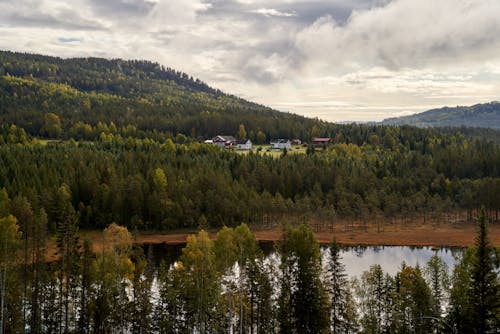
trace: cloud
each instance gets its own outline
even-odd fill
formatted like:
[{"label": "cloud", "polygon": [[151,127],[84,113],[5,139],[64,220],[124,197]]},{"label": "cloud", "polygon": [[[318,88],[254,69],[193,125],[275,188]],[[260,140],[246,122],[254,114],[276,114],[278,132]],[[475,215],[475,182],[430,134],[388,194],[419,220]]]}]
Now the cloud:
[{"label": "cloud", "polygon": [[425,108],[459,104],[463,105],[500,99],[500,1],[496,0],[392,0],[85,0],[0,0],[0,48],[69,57],[94,56],[111,58],[148,59],[193,75],[222,90],[281,109],[332,120],[382,119],[402,111],[421,112]]},{"label": "cloud", "polygon": [[275,9],[269,8],[258,8],[260,9],[251,10],[250,12],[263,15],[269,17],[273,16],[278,17],[291,17],[296,16],[298,15],[294,12],[282,12]]},{"label": "cloud", "polygon": [[345,25],[340,25],[330,16],[324,16],[297,34],[296,43],[297,48],[304,58],[304,62],[322,63],[339,70],[343,70],[367,66],[381,66],[394,69],[405,67],[423,67],[435,64],[464,63],[464,62],[490,59],[497,56],[500,49],[500,20],[498,14],[500,10],[500,2],[495,0],[474,1],[470,0],[423,0],[419,1],[407,0],[398,0],[390,3],[383,7],[353,11]]}]

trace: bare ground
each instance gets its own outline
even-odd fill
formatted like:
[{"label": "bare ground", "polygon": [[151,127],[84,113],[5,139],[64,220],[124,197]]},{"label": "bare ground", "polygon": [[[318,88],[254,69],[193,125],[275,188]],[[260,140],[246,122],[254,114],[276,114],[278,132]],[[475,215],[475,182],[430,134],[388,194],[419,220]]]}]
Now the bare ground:
[{"label": "bare ground", "polygon": [[[398,246],[424,246],[447,247],[464,247],[473,246],[477,227],[473,224],[443,224],[439,225],[431,224],[391,224],[382,226],[370,225],[361,227],[347,228],[343,227],[333,231],[319,231],[315,232],[317,238],[320,243],[330,243],[335,236],[337,242],[346,245],[375,245]],[[139,243],[153,243],[182,244],[186,242],[186,239],[189,233],[169,233],[167,234],[138,234],[135,240]],[[282,230],[278,228],[274,229],[254,229],[253,231],[258,241],[276,241],[281,239]],[[500,246],[500,225],[489,225],[489,238],[493,245]],[[210,233],[214,236],[215,232]]]},{"label": "bare ground", "polygon": [[[429,223],[409,223],[395,222],[397,223],[356,225],[343,224],[332,230],[321,229],[315,232],[317,238],[320,243],[326,244],[332,241],[334,237],[341,245],[387,246],[418,246],[441,247],[466,247],[474,245],[477,229],[477,225],[470,223],[445,223],[441,224]],[[140,232],[134,236],[134,242],[140,244],[164,244],[176,245],[185,244],[187,236],[195,232],[178,232],[162,233]],[[258,241],[277,241],[281,239],[282,231],[279,227],[268,229],[252,229]],[[93,243],[93,252],[99,252],[102,248],[102,232],[98,231],[81,232],[81,238],[89,238]],[[489,224],[488,229],[490,242],[496,247],[500,247],[500,224]],[[57,258],[55,242],[49,242],[46,256],[49,261]],[[211,237],[215,237],[216,231],[210,231]]]}]

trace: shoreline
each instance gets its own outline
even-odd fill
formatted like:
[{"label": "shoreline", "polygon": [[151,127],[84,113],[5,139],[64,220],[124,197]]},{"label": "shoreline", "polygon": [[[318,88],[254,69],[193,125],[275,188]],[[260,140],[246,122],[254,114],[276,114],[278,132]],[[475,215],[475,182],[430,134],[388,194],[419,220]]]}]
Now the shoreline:
[{"label": "shoreline", "polygon": [[[323,245],[329,244],[335,238],[340,245],[349,247],[358,246],[397,246],[443,248],[462,248],[473,246],[477,232],[477,226],[472,223],[462,223],[458,224],[448,223],[437,224],[405,223],[397,222],[397,223],[381,225],[372,224],[362,227],[357,226],[353,229],[338,228],[334,232],[318,231],[314,232],[318,242]],[[152,244],[185,245],[188,236],[196,233],[196,231],[181,231],[163,232],[139,231],[133,235],[133,244]],[[281,240],[282,230],[278,227],[271,229],[260,229],[250,227],[258,242],[276,242]],[[100,252],[102,248],[102,231],[79,231],[80,242],[87,237],[93,244],[92,248],[94,253]],[[500,247],[500,224],[488,224],[488,237],[493,247]],[[46,259],[50,261],[57,259],[55,240],[48,241]],[[210,229],[208,234],[214,239],[218,230]]]},{"label": "shoreline", "polygon": [[[477,229],[476,224],[448,224],[434,225],[412,224],[394,224],[381,227],[371,226],[349,230],[340,229],[332,232],[321,231],[315,232],[316,238],[320,244],[329,244],[335,238],[339,244],[347,246],[398,246],[421,247],[468,247],[474,245]],[[144,244],[158,244],[181,245],[186,243],[187,236],[194,233],[183,232],[163,233],[143,233],[136,234],[134,242]],[[281,240],[282,230],[278,229],[252,229],[258,242],[275,242]],[[490,243],[496,247],[500,246],[500,225],[490,225],[488,227]],[[216,231],[210,231],[210,236],[215,237]]]}]

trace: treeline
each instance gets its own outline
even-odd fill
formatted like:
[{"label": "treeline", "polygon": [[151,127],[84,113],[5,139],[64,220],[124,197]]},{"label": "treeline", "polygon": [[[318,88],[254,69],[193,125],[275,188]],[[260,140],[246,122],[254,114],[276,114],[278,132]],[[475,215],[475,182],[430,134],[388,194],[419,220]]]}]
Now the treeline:
[{"label": "treeline", "polygon": [[[168,138],[163,143],[150,139],[140,139],[102,132],[97,141],[38,142],[16,126],[3,126],[0,130],[0,180],[0,187],[11,201],[19,198],[26,199],[35,210],[44,209],[48,215],[49,225],[54,233],[58,205],[71,206],[76,213],[80,228],[103,228],[115,221],[131,229],[165,229],[195,227],[202,216],[213,226],[234,226],[241,222],[261,224],[265,215],[277,222],[283,218],[295,217],[299,221],[307,221],[315,217],[323,217],[330,225],[339,219],[367,220],[400,217],[416,217],[425,213],[453,212],[457,211],[468,212],[468,220],[484,204],[491,219],[497,222],[500,205],[500,148],[486,141],[469,141],[461,137],[426,137],[421,141],[413,141],[406,146],[335,144],[323,150],[312,150],[307,154],[283,154],[278,158],[265,154],[252,153],[243,155],[200,143],[175,144]],[[62,196],[61,192],[67,192],[70,196]]]},{"label": "treeline", "polygon": [[[444,262],[435,254],[424,267],[403,265],[395,275],[384,273],[380,265],[373,265],[358,278],[348,279],[339,246],[335,241],[323,252],[311,231],[304,225],[294,229],[284,228],[282,240],[276,245],[276,254],[265,258],[252,233],[244,223],[234,229],[225,227],[212,240],[204,230],[189,237],[180,257],[173,265],[162,264],[157,271],[148,261],[141,247],[132,244],[132,236],[126,228],[113,224],[104,229],[102,240],[96,240],[93,246],[90,240],[78,241],[76,224],[68,210],[59,224],[56,236],[58,258],[52,262],[46,262],[43,255],[47,248],[47,219],[44,211],[26,215],[19,221],[12,215],[0,218],[0,284],[0,325],[5,333],[312,333],[496,333],[500,327],[500,286],[498,254],[488,241],[485,214],[481,213],[475,247],[466,250],[451,273]],[[32,220],[28,226],[21,222],[27,218]]]}]

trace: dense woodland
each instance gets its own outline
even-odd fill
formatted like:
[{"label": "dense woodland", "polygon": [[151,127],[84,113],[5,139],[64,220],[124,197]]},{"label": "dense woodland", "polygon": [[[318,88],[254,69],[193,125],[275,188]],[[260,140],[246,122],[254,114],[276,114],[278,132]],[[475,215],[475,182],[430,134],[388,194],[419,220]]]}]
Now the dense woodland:
[{"label": "dense woodland", "polygon": [[[487,222],[483,211],[479,219],[475,246],[465,251],[454,268],[450,268],[435,254],[428,263],[413,267],[403,264],[394,276],[384,272],[379,265],[373,265],[357,278],[347,278],[339,246],[334,242],[322,252],[312,232],[306,225],[284,229],[283,239],[276,245],[276,253],[265,258],[250,230],[244,223],[233,229],[224,226],[212,240],[204,230],[190,236],[178,260],[172,264],[163,263],[159,268],[152,267],[140,246],[132,244],[132,235],[126,228],[113,224],[106,228],[95,246],[88,240],[79,241],[74,220],[60,224],[56,234],[58,261],[45,262],[48,220],[44,210],[32,213],[27,206],[22,219],[30,220],[29,234],[21,233],[23,224],[11,215],[0,219],[1,316],[0,323],[4,333],[289,333],[496,333],[500,326],[500,300],[499,255],[488,241]],[[4,211],[13,204],[4,198],[0,203]]]},{"label": "dense woodland", "polygon": [[[457,213],[461,220],[476,221],[483,205],[486,217],[494,224],[499,223],[500,195],[500,161],[499,132],[464,128],[431,129],[367,125],[339,125],[279,112],[224,94],[185,74],[145,61],[104,60],[95,58],[65,59],[0,51],[0,195],[1,317],[6,333],[104,333],[130,331],[137,333],[155,331],[166,333],[216,333],[230,331],[241,333],[348,333],[360,331],[368,333],[446,332],[445,323],[452,324],[459,333],[487,333],[498,327],[498,306],[475,305],[477,275],[488,275],[488,286],[498,286],[498,261],[480,264],[489,270],[477,274],[477,261],[493,261],[492,249],[478,242],[476,249],[468,251],[454,271],[451,284],[433,282],[422,268],[403,267],[396,277],[385,275],[376,265],[356,282],[347,281],[338,262],[322,262],[319,247],[306,224],[320,220],[331,227],[341,221],[388,221],[395,218],[416,219],[430,214]],[[154,275],[140,247],[132,247],[130,231],[211,228],[223,228],[214,242],[203,231],[189,239],[181,259],[173,268],[166,265]],[[263,144],[274,138],[299,138],[307,143],[314,136],[331,137],[331,144],[323,147],[308,146],[305,154],[284,151],[278,156],[261,151],[243,154],[199,143],[200,139],[223,133]],[[263,258],[249,230],[241,222],[257,227],[284,222],[301,228],[287,230],[274,265]],[[103,244],[92,246],[89,241],[78,240],[79,229],[105,230]],[[58,252],[56,260],[47,262],[44,253],[54,242]],[[451,289],[446,297],[437,297],[438,284]],[[339,255],[337,246],[332,246],[330,260]],[[476,327],[480,311],[486,327]],[[447,319],[436,322],[422,316]],[[488,290],[485,300],[497,294]]]},{"label": "dense woodland", "polygon": [[[164,229],[196,227],[200,218],[205,217],[211,226],[233,226],[240,223],[260,224],[266,215],[276,221],[293,216],[302,221],[318,216],[332,223],[339,219],[366,220],[378,218],[413,217],[432,212],[462,212],[471,220],[482,204],[486,206],[490,219],[497,222],[500,205],[500,148],[490,142],[446,135],[426,136],[415,128],[375,128],[376,131],[387,131],[380,143],[348,144],[344,143],[334,144],[325,149],[310,149],[307,154],[282,153],[280,157],[254,153],[244,155],[199,143],[174,144],[170,138],[162,142],[117,134],[108,129],[96,136],[96,142],[74,141],[40,143],[15,126],[0,127],[0,162],[0,184],[8,198],[28,201],[33,210],[44,209],[48,215],[51,233],[55,231],[59,206],[72,206],[79,228],[103,228],[116,221],[130,229]],[[115,130],[124,134],[126,129]]]},{"label": "dense woodland", "polygon": [[[340,219],[368,220],[404,217],[412,219],[426,214],[458,212],[462,220],[472,220],[483,204],[491,221],[497,222],[500,205],[500,147],[494,142],[496,134],[491,128],[482,139],[479,129],[435,129],[366,125],[339,125],[282,113],[227,95],[181,73],[144,61],[107,60],[94,58],[66,59],[0,51],[0,87],[0,188],[12,200],[27,201],[34,210],[44,209],[48,216],[50,233],[56,231],[58,207],[71,206],[79,228],[103,228],[114,222],[132,229],[165,229],[195,227],[202,216],[210,226],[234,226],[242,222],[259,225],[263,222],[277,223],[284,219],[302,222],[319,219],[330,224]],[[260,152],[242,155],[198,143],[197,138],[217,134],[229,134],[263,144],[276,137],[309,139],[315,136],[329,136],[333,143],[325,147],[308,147],[306,155],[283,152],[280,158]]]}]

